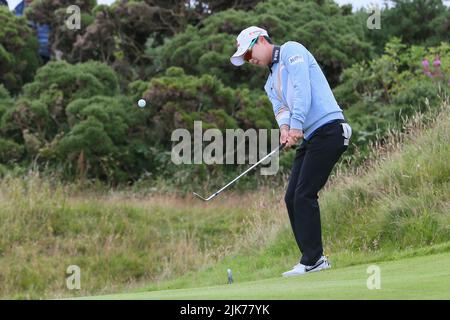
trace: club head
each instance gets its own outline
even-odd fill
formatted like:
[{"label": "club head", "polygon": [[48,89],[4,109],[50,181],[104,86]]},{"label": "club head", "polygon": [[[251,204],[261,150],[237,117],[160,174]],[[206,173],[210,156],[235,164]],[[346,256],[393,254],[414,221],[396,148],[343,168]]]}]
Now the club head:
[{"label": "club head", "polygon": [[199,195],[198,193],[194,192],[193,193],[193,194],[204,201],[208,201],[209,200]]}]

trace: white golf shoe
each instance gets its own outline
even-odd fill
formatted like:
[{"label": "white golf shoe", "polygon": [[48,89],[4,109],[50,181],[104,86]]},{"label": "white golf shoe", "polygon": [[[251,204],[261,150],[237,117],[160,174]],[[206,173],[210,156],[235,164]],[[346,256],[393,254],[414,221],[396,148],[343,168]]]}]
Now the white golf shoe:
[{"label": "white golf shoe", "polygon": [[285,277],[289,277],[301,275],[312,272],[314,272],[331,268],[331,265],[325,256],[323,256],[312,266],[307,266],[300,263],[299,263],[293,267],[293,269],[283,273],[282,276]]}]

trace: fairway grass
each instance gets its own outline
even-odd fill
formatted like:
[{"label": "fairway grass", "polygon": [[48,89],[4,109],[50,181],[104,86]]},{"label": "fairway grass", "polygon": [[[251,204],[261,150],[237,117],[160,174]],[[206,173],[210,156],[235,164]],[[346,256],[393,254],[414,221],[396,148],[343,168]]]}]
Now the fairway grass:
[{"label": "fairway grass", "polygon": [[[410,258],[394,261],[381,262],[334,269],[319,272],[291,278],[278,277],[269,279],[226,285],[187,289],[167,290],[87,297],[81,299],[178,299],[200,299],[204,300],[211,299],[217,300],[240,299],[301,299],[401,299],[450,299],[450,254],[448,252],[437,254]],[[368,273],[368,267],[376,264],[380,269],[380,289],[373,289],[369,290],[367,284],[369,277],[373,277],[373,272]]]}]

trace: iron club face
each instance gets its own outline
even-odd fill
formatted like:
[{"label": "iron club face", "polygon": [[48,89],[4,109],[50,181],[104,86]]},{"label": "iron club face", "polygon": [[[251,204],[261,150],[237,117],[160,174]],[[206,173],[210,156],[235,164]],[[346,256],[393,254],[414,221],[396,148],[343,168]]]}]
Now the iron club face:
[{"label": "iron club face", "polygon": [[202,196],[195,192],[193,192],[193,194],[204,201],[208,201],[215,197],[219,192],[214,193],[214,194],[207,198],[202,197]]},{"label": "iron club face", "polygon": [[193,194],[204,201],[209,201],[207,199],[199,195],[198,193],[194,192],[193,193]]}]

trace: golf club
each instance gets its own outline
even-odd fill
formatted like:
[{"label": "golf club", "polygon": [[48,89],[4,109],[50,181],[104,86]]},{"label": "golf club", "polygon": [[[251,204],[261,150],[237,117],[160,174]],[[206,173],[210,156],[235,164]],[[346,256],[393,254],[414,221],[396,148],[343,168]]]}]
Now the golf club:
[{"label": "golf club", "polygon": [[282,150],[285,146],[285,142],[281,144],[275,149],[257,162],[238,176],[216,192],[207,198],[203,197],[197,193],[194,192],[193,194],[204,201],[209,201],[215,197],[224,190],[243,176],[251,170],[257,166],[275,153]]}]

